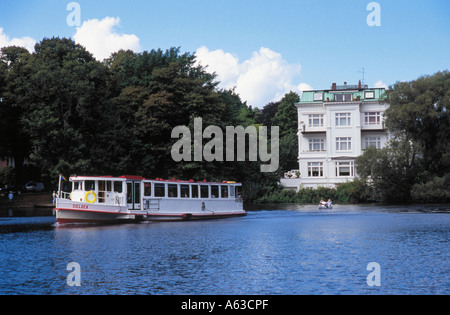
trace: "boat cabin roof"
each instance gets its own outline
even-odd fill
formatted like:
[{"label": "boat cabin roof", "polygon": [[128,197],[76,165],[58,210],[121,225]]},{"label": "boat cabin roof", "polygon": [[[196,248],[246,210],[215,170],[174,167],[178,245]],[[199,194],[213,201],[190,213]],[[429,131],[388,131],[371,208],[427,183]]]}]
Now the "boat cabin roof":
[{"label": "boat cabin roof", "polygon": [[225,184],[242,185],[234,181],[210,182],[205,180],[201,181],[187,180],[181,180],[173,178],[174,179],[163,179],[159,178],[153,179],[147,179],[141,176],[127,175],[116,177],[107,175],[105,176],[74,176],[70,177],[70,181],[75,181],[98,180],[103,180],[120,181],[124,182],[129,180],[138,181],[162,182],[175,183],[200,184]]}]

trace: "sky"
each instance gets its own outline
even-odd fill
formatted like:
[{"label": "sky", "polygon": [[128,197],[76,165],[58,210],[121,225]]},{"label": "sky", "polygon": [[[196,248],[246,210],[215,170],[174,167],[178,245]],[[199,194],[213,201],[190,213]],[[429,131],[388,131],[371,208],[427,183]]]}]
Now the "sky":
[{"label": "sky", "polygon": [[77,0],[0,0],[0,48],[12,45],[22,46],[32,51],[35,43],[45,38],[58,37],[67,37],[84,46],[100,61],[119,49],[130,49],[137,52],[180,47],[181,51],[196,54],[198,63],[206,67],[207,71],[216,72],[221,88],[233,88],[248,105],[261,108],[270,102],[279,100],[290,91],[300,93],[305,90],[330,88],[332,82],[354,84],[362,80],[371,87],[387,87],[399,81],[409,81],[450,68],[450,0],[193,0]]}]

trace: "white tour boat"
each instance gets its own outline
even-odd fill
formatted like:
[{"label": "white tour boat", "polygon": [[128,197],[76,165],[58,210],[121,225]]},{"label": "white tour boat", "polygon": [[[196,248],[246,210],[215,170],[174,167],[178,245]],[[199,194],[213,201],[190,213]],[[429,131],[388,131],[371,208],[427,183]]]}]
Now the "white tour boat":
[{"label": "white tour boat", "polygon": [[157,179],[151,180],[136,176],[122,176],[118,177],[104,176],[93,177],[89,176],[74,176],[69,179],[71,183],[71,192],[64,192],[60,189],[57,197],[55,210],[58,223],[112,222],[131,221],[172,221],[212,219],[246,215],[241,194],[242,184],[228,181],[219,182],[168,180]]}]

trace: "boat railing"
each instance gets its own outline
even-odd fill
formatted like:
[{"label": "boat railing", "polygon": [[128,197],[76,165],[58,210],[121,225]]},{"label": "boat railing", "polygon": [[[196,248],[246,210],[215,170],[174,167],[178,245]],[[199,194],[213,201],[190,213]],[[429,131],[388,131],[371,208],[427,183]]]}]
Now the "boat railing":
[{"label": "boat railing", "polygon": [[61,193],[60,191],[60,198],[70,200],[71,198],[71,192],[66,192],[62,191]]},{"label": "boat railing", "polygon": [[160,210],[160,202],[161,198],[156,199],[154,198],[144,198],[144,208],[145,210],[158,211]]}]

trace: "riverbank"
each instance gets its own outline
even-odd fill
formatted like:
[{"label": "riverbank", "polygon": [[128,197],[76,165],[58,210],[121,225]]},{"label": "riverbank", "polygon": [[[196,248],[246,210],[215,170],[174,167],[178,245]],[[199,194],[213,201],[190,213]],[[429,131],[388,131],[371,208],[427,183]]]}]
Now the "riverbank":
[{"label": "riverbank", "polygon": [[8,196],[0,196],[0,210],[19,209],[42,208],[46,208],[50,209],[54,207],[52,203],[52,194],[44,192],[45,193],[23,193],[19,195],[15,195],[11,203],[9,203]]}]

